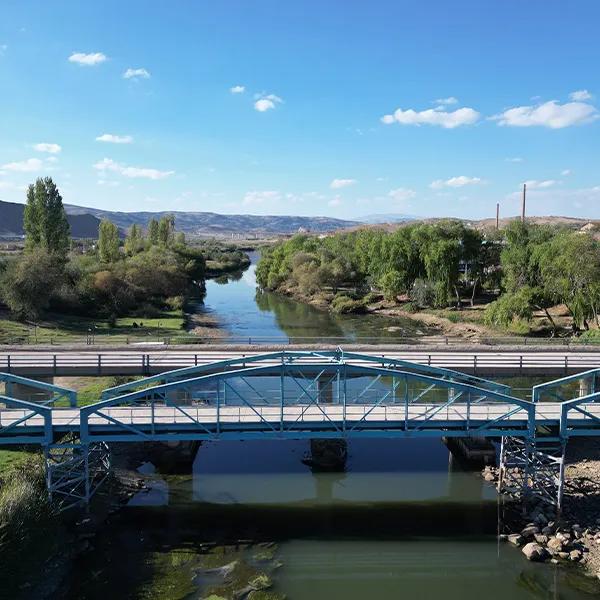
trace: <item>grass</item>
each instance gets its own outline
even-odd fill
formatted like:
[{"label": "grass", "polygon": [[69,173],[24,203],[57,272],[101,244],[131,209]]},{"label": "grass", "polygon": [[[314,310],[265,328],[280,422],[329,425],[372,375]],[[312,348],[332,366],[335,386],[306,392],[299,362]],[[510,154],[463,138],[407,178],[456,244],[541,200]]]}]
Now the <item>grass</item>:
[{"label": "grass", "polygon": [[0,344],[55,344],[85,341],[88,335],[93,335],[96,341],[117,341],[126,343],[130,340],[135,341],[153,341],[181,335],[185,324],[183,312],[179,310],[173,310],[160,313],[149,317],[141,316],[130,316],[117,319],[114,327],[110,327],[108,319],[95,319],[55,314],[50,314],[37,325],[19,322],[11,319],[5,314],[0,317]]},{"label": "grass", "polygon": [[31,458],[32,454],[30,452],[19,449],[0,449],[0,479],[1,479],[24,467]]}]

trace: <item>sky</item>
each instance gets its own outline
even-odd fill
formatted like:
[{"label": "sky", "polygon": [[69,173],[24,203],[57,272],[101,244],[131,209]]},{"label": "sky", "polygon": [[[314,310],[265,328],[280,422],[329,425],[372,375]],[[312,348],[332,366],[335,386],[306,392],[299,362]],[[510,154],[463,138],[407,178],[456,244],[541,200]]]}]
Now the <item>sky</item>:
[{"label": "sky", "polygon": [[67,203],[121,211],[150,210],[212,211],[221,213],[319,215],[352,219],[375,214],[476,218],[494,217],[498,202],[502,216],[519,214],[521,184],[528,182],[528,214],[600,218],[600,3],[596,0],[369,0],[211,0],[105,0],[101,2],[0,0],[0,200],[24,202],[26,186],[40,176],[52,176]]}]

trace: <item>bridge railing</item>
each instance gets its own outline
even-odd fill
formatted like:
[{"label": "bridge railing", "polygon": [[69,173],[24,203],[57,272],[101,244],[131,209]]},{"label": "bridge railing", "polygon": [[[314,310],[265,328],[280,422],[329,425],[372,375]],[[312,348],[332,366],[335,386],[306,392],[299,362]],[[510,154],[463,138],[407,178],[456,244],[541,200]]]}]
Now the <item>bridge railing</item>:
[{"label": "bridge railing", "polygon": [[8,373],[0,373],[0,382],[5,383],[5,391],[7,396],[13,397],[14,390],[14,386],[22,386],[20,389],[31,388],[39,391],[30,393],[27,400],[33,402],[45,405],[54,405],[58,403],[64,402],[73,407],[77,406],[77,394],[74,390],[37,380],[23,377]]},{"label": "bridge railing", "polygon": [[531,435],[534,430],[534,404],[501,393],[469,384],[396,369],[335,362],[283,362],[279,364],[248,366],[240,369],[191,377],[128,393],[81,408],[81,440],[172,439],[209,439],[231,436],[308,437],[312,435],[339,436],[363,434],[388,436],[391,430],[404,432],[408,435]]},{"label": "bridge railing", "polygon": [[564,439],[574,436],[597,436],[600,431],[600,392],[594,392],[594,393],[563,402],[561,406],[560,431],[560,435]]},{"label": "bridge railing", "polygon": [[593,369],[537,385],[532,388],[532,401],[537,402],[544,401],[563,402],[595,393],[598,389],[600,392],[600,369]]},{"label": "bridge railing", "polygon": [[52,442],[53,437],[52,420],[52,411],[50,407],[40,404],[0,395],[0,444],[39,444],[46,445]]}]

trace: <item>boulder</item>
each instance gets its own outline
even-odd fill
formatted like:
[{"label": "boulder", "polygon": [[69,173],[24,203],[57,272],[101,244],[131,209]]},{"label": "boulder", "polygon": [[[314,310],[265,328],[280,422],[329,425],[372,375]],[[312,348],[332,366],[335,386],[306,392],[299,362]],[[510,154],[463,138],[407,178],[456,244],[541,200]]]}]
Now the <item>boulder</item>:
[{"label": "boulder", "polygon": [[540,532],[539,528],[535,525],[527,525],[521,532],[521,536],[526,539],[531,539],[535,536],[534,535],[539,533]]},{"label": "boulder", "polygon": [[582,558],[583,554],[580,550],[576,549],[573,549],[569,554],[569,559],[572,561],[579,562]]},{"label": "boulder", "polygon": [[538,562],[544,561],[548,556],[546,549],[536,542],[530,542],[523,547],[522,550],[523,553],[529,561]]},{"label": "boulder", "polygon": [[535,541],[540,544],[545,545],[547,544],[549,539],[548,536],[540,533],[538,533],[534,535],[534,537]]},{"label": "boulder", "polygon": [[550,552],[554,554],[559,553],[562,551],[563,547],[563,542],[557,537],[550,537],[547,543],[547,548]]},{"label": "boulder", "polygon": [[523,537],[519,534],[511,534],[507,536],[507,541],[512,544],[516,546],[521,546],[523,542]]},{"label": "boulder", "polygon": [[496,479],[495,478],[494,474],[490,471],[486,471],[483,475],[484,480],[488,482],[492,482]]}]

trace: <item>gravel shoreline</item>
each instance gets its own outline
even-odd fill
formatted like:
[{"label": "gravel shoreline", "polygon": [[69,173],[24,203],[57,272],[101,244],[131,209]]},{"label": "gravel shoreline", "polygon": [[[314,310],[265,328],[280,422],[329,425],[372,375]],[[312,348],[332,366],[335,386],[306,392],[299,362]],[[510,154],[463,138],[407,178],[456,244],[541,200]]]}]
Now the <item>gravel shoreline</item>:
[{"label": "gravel shoreline", "polygon": [[[528,560],[539,562],[547,561],[556,564],[579,563],[588,575],[600,579],[600,441],[593,438],[578,438],[569,441],[565,459],[565,482],[562,513],[558,515],[553,507],[539,503],[529,506],[525,514],[517,510],[512,511],[504,523],[504,532],[500,534],[500,539],[521,549]],[[486,466],[482,472],[484,479],[491,483],[497,483],[499,468]]]}]

